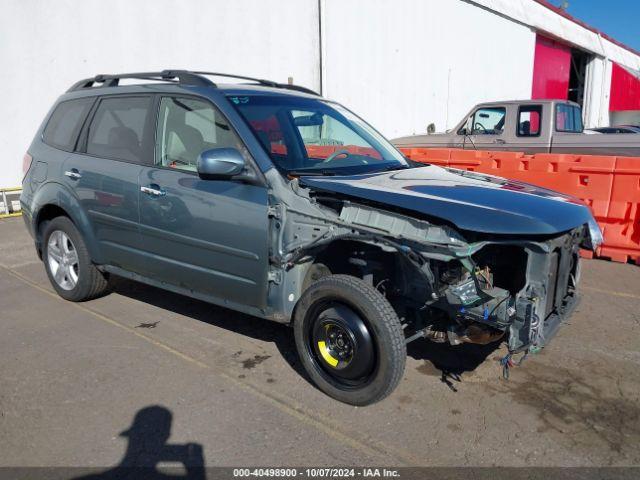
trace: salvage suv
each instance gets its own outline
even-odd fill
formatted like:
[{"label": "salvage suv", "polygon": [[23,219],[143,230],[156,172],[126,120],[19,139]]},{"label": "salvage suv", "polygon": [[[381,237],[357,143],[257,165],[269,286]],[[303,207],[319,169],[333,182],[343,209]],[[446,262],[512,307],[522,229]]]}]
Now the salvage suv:
[{"label": "salvage suv", "polygon": [[[580,248],[597,248],[602,236],[588,208],[577,199],[533,186],[485,175],[410,162],[366,122],[344,107],[302,87],[238,76],[178,70],[117,75],[101,75],[78,82],[54,104],[25,156],[25,175],[21,200],[24,219],[54,289],[66,300],[85,301],[107,292],[109,275],[119,275],[259,317],[292,325],[300,360],[314,383],[331,397],[355,405],[368,405],[390,395],[403,375],[407,343],[420,338],[455,344],[506,341],[510,354],[543,347],[576,305]],[[235,78],[249,83],[213,84],[211,76]]]}]

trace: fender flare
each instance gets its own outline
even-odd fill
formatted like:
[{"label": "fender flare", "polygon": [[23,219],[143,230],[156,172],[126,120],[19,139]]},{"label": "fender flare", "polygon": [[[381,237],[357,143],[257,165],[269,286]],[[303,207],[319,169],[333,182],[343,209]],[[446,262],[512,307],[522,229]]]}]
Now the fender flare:
[{"label": "fender flare", "polygon": [[61,183],[52,181],[44,184],[37,190],[32,203],[32,208],[31,227],[36,239],[36,246],[40,246],[41,239],[39,238],[38,225],[41,219],[41,214],[44,208],[48,205],[54,205],[63,210],[72,221],[81,234],[86,245],[88,251],[93,262],[99,264],[104,262],[103,256],[88,216],[82,207],[78,198],[72,190],[67,186]]}]

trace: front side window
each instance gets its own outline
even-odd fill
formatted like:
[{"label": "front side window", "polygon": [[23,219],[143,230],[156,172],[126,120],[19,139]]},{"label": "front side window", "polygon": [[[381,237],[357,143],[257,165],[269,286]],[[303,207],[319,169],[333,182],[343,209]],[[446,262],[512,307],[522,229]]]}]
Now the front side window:
[{"label": "front side window", "polygon": [[67,151],[73,151],[79,133],[85,118],[94,101],[94,97],[89,97],[61,102],[56,108],[48,121],[43,133],[43,138],[44,142],[53,147]]},{"label": "front side window", "polygon": [[197,171],[197,159],[203,151],[215,148],[241,148],[240,140],[219,111],[209,102],[197,99],[182,97],[165,97],[161,99],[156,134],[155,165],[189,171]]},{"label": "front side window", "polygon": [[540,135],[541,129],[542,105],[526,105],[520,107],[518,113],[517,131],[516,134],[520,137],[535,137]]},{"label": "front side window", "polygon": [[560,132],[581,133],[584,131],[580,107],[568,104],[557,104],[556,107],[555,119],[556,131]]},{"label": "front side window", "polygon": [[151,97],[116,97],[112,98],[102,98],[89,128],[86,153],[102,157],[142,163],[144,159],[142,142],[145,126],[150,109]]},{"label": "front side window", "polygon": [[499,135],[503,133],[506,114],[506,108],[502,107],[483,107],[475,111],[468,119],[463,128],[464,131],[460,131],[459,134],[478,135]]},{"label": "front side window", "polygon": [[231,101],[249,125],[277,168],[287,173],[314,174],[354,174],[408,167],[405,159],[386,139],[353,113],[337,104],[320,99],[303,98],[283,95],[251,95],[247,96],[230,96]]}]

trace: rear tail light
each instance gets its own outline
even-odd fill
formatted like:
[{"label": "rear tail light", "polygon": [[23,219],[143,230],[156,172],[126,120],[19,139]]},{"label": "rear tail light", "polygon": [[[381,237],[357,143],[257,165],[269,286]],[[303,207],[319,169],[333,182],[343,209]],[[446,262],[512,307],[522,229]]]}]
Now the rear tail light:
[{"label": "rear tail light", "polygon": [[30,168],[32,161],[32,157],[29,153],[25,153],[24,157],[23,158],[22,168],[23,176],[23,180]]}]

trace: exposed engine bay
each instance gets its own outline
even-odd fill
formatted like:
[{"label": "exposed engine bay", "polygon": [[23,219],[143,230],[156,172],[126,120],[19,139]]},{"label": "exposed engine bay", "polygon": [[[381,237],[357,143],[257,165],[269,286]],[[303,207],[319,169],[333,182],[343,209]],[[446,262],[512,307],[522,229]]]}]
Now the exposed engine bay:
[{"label": "exposed engine bay", "polygon": [[553,337],[564,318],[570,315],[578,300],[576,289],[580,274],[579,248],[589,246],[589,226],[584,225],[558,235],[525,238],[483,235],[472,232],[461,233],[452,226],[442,225],[357,199],[304,189],[294,182],[294,192],[310,200],[301,205],[312,205],[316,211],[275,205],[269,211],[273,225],[270,298],[275,301],[281,299],[282,310],[313,281],[325,275],[343,273],[364,279],[384,295],[396,311],[402,323],[407,343],[420,338],[457,345],[463,343],[487,344],[504,339],[511,353],[541,348]]}]

